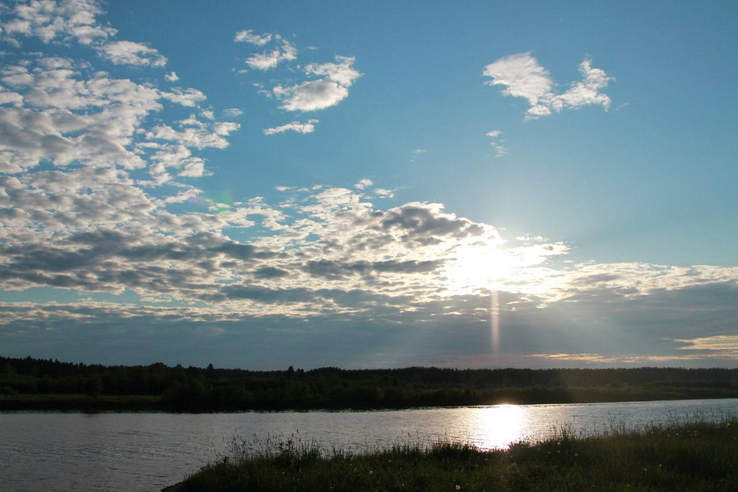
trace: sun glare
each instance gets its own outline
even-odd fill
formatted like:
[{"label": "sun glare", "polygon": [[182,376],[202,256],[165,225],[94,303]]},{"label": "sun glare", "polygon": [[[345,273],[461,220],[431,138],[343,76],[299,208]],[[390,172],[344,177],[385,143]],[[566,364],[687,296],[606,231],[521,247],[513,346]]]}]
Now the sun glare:
[{"label": "sun glare", "polygon": [[493,246],[481,247],[468,247],[463,249],[447,271],[447,275],[452,289],[464,291],[471,289],[486,288],[491,288],[495,285],[508,280],[512,273],[512,260],[506,252]]},{"label": "sun glare", "polygon": [[477,413],[476,432],[476,439],[479,446],[484,449],[507,449],[512,444],[525,438],[525,431],[527,420],[526,410],[522,406],[505,404],[487,408]]}]

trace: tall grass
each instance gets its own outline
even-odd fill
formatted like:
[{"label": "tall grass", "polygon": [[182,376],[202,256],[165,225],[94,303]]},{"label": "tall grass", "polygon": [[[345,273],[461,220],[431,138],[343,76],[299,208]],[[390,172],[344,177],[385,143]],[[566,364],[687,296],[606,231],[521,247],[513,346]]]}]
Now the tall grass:
[{"label": "tall grass", "polygon": [[316,441],[303,441],[297,436],[248,440],[234,439],[228,454],[189,477],[181,486],[188,491],[445,491],[469,490],[478,491],[514,490],[567,491],[580,490],[634,490],[638,491],[669,490],[738,491],[738,418],[725,418],[714,423],[698,419],[650,425],[638,432],[624,423],[613,423],[604,434],[593,436],[575,435],[570,428],[560,427],[553,437],[537,443],[519,441],[503,451],[485,451],[469,443],[444,440],[428,442],[399,442],[387,448],[376,448],[360,453],[322,448]]}]

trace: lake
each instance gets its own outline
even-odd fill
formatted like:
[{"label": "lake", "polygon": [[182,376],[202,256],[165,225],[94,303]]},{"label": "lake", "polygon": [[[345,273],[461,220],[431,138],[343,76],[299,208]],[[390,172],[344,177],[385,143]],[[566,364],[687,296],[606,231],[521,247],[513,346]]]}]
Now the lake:
[{"label": "lake", "polygon": [[179,481],[187,474],[226,452],[234,435],[246,438],[281,435],[286,438],[294,434],[303,441],[316,440],[325,446],[358,451],[399,442],[415,442],[445,438],[469,441],[487,449],[504,448],[519,440],[540,440],[554,433],[556,428],[566,427],[578,434],[594,434],[623,423],[629,427],[638,428],[650,423],[670,423],[697,415],[709,420],[738,414],[738,399],[543,405],[505,405],[470,407],[350,412],[255,412],[203,414],[123,413],[0,412],[0,488],[15,491],[155,491]]}]

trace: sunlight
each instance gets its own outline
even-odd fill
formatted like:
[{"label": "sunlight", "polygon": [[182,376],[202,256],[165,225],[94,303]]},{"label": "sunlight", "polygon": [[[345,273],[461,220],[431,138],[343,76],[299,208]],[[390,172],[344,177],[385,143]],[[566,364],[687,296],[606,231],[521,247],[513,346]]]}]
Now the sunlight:
[{"label": "sunlight", "polygon": [[506,282],[512,273],[512,260],[506,252],[491,245],[484,247],[467,246],[460,250],[457,258],[446,271],[450,283],[450,287],[454,290],[462,290],[480,288],[488,288],[495,283]]},{"label": "sunlight", "polygon": [[507,449],[513,443],[526,437],[527,411],[522,407],[517,405],[503,404],[483,409],[476,414],[477,420],[475,424],[476,432],[476,442],[481,449]]}]

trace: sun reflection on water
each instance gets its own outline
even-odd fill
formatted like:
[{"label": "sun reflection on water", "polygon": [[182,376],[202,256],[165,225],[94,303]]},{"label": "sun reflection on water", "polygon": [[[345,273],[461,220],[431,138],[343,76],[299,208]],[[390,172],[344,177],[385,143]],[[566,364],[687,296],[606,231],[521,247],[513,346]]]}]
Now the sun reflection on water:
[{"label": "sun reflection on water", "polygon": [[481,449],[507,449],[510,445],[527,437],[528,416],[525,408],[517,405],[510,405],[506,404],[480,409],[473,414],[476,421],[472,423],[474,430],[474,441]]}]

